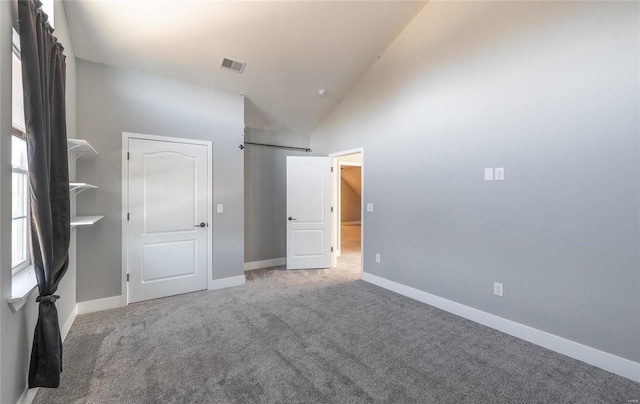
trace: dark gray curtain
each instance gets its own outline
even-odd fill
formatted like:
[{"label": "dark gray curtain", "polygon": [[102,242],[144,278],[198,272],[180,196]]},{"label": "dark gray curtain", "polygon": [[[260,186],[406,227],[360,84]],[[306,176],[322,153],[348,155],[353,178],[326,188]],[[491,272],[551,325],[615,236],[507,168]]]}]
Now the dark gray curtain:
[{"label": "dark gray curtain", "polygon": [[70,238],[70,214],[65,99],[65,58],[62,45],[58,44],[47,21],[47,15],[40,9],[41,3],[37,0],[19,0],[18,4],[23,82],[29,177],[30,182],[31,230],[31,256],[37,279],[39,291],[39,315],[33,342],[29,374],[29,387],[58,387],[62,370],[62,344],[55,301],[60,297],[54,294],[68,267],[68,250]]}]

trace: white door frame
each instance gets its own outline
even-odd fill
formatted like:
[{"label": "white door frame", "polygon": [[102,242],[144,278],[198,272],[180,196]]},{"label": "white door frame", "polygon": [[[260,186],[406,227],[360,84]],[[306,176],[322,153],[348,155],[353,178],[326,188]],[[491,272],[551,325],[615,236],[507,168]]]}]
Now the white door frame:
[{"label": "white door frame", "polygon": [[[360,153],[361,159],[361,248],[361,275],[364,271],[364,253],[365,249],[364,236],[364,230],[365,226],[364,213],[365,201],[364,197],[365,181],[365,158],[364,147],[328,154],[331,160],[331,167],[338,167],[334,171],[331,177],[331,203],[334,208],[334,212],[339,211],[338,199],[338,195],[340,183],[340,174],[337,162],[337,158],[342,156]],[[339,214],[333,214],[331,222],[331,242],[333,246],[337,246],[332,253],[331,260],[331,266],[336,268],[339,246],[337,245],[338,239],[338,232],[340,228]]]},{"label": "white door frame", "polygon": [[208,291],[212,285],[213,273],[213,223],[212,217],[213,199],[213,178],[212,174],[213,154],[213,143],[210,141],[205,141],[181,138],[123,132],[121,148],[122,152],[122,215],[121,219],[122,227],[122,254],[121,277],[121,305],[125,306],[129,304],[127,275],[129,270],[128,265],[128,248],[129,244],[127,215],[128,211],[128,185],[129,175],[127,154],[128,152],[128,141],[133,138],[147,140],[173,142],[197,145],[203,145],[207,147],[207,223],[210,223],[207,227],[207,282],[206,287]]}]

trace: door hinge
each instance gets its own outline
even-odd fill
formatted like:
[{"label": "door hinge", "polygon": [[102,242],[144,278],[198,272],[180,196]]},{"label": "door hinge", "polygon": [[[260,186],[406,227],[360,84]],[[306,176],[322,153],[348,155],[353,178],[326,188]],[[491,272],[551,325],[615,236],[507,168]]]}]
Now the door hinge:
[{"label": "door hinge", "polygon": [[131,153],[127,152],[127,160],[131,159],[130,158],[130,154]]},{"label": "door hinge", "polygon": [[331,172],[335,171],[334,170],[332,166],[331,168]]},{"label": "door hinge", "polygon": [[126,281],[129,282],[130,278],[130,274],[128,273],[127,272]]},{"label": "door hinge", "polygon": [[332,208],[331,206],[331,212],[335,211],[334,210],[333,206]]},{"label": "door hinge", "polygon": [[130,213],[127,213],[127,221],[131,220],[130,219]]},{"label": "door hinge", "polygon": [[334,250],[333,246],[332,248],[331,246],[331,252],[335,251]]}]

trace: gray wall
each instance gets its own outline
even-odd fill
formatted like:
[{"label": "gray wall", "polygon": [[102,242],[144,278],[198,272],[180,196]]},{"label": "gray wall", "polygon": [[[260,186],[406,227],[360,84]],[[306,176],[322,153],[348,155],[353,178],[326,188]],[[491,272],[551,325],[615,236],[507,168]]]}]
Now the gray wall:
[{"label": "gray wall", "polygon": [[122,132],[127,132],[213,141],[213,204],[224,203],[224,214],[213,214],[213,278],[218,279],[243,275],[244,237],[243,163],[244,153],[238,147],[243,141],[243,129],[244,101],[242,96],[195,86],[186,83],[112,67],[77,59],[78,99],[78,135],[93,144],[99,154],[96,158],[77,160],[77,177],[100,187],[97,191],[86,191],[78,195],[78,215],[104,214],[104,219],[92,227],[83,229],[77,243],[78,249],[78,302],[121,295],[121,174],[121,152]]},{"label": "gray wall", "polygon": [[[640,361],[639,162],[639,4],[634,2],[429,2],[312,136],[314,152],[329,153],[363,146],[366,154],[365,203],[374,203],[374,212],[365,214],[364,271],[490,313],[635,361]],[[505,181],[483,182],[484,167],[506,167]],[[504,298],[492,294],[493,281],[504,282]],[[375,263],[374,254],[381,253],[382,263]]]},{"label": "gray wall", "polygon": [[[282,258],[286,256],[286,156],[309,155],[308,153],[269,147],[247,145],[245,151],[245,187],[245,262],[251,262]],[[245,140],[250,142],[308,148],[310,143],[309,136],[251,128],[245,128]]]},{"label": "gray wall", "polygon": [[[12,24],[11,9],[13,1],[0,1],[0,196],[0,375],[0,403],[15,403],[26,390],[28,368],[33,334],[37,318],[36,292],[32,293],[27,302],[16,314],[12,312],[7,301],[11,294],[11,146],[11,30]],[[69,35],[67,22],[62,2],[55,1],[55,35],[65,49],[67,71],[66,79],[67,137],[76,137],[76,71],[75,56]],[[61,327],[69,320],[76,303],[76,275],[75,238],[72,233],[69,269],[60,284],[57,292],[62,298],[56,302]],[[69,166],[71,179],[75,175],[72,161]]]}]

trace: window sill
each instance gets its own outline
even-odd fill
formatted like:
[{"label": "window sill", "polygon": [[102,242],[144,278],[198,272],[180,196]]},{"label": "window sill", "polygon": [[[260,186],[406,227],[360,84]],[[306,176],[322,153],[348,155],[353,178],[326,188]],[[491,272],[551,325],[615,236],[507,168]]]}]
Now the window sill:
[{"label": "window sill", "polygon": [[11,296],[8,300],[8,302],[14,312],[16,312],[22,308],[27,301],[28,298],[37,287],[37,282],[34,269],[32,265],[29,265],[12,276],[12,287]]}]

